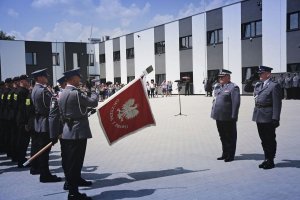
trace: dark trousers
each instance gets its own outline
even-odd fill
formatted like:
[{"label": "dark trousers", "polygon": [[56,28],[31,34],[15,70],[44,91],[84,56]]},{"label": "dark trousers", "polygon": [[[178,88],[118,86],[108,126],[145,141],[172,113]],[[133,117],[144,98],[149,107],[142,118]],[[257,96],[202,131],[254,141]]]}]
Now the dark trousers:
[{"label": "dark trousers", "polygon": [[6,152],[5,149],[4,132],[4,128],[2,127],[6,124],[3,123],[3,119],[0,119],[0,153],[4,153]]},{"label": "dark trousers", "polygon": [[[37,158],[39,167],[40,175],[42,177],[47,177],[50,175],[49,164],[49,155],[51,148],[48,148],[46,151]],[[43,132],[45,133],[34,133],[38,135],[36,136],[37,142],[36,140],[37,149],[38,151],[42,149],[44,147],[50,142],[49,133]]]},{"label": "dark trousers", "polygon": [[18,159],[18,165],[22,165],[26,160],[26,154],[30,139],[30,132],[26,131],[25,129],[25,125],[21,125],[19,126],[18,135],[17,143],[18,149],[18,156],[17,161]]},{"label": "dark trousers", "polygon": [[257,123],[257,125],[259,136],[262,142],[263,152],[264,150],[265,159],[273,159],[275,158],[277,145],[276,138],[275,129],[272,123]]},{"label": "dark trousers", "polygon": [[237,134],[236,121],[221,121],[217,120],[216,123],[222,145],[222,152],[223,150],[222,156],[225,157],[234,158],[236,149]]},{"label": "dark trousers", "polygon": [[62,164],[66,179],[69,185],[69,193],[71,194],[78,193],[78,188],[79,182],[81,178],[81,170],[83,165],[86,149],[87,139],[72,140],[62,139],[61,140],[62,160]]},{"label": "dark trousers", "polygon": [[292,97],[292,88],[286,88],[286,99],[291,99]]},{"label": "dark trousers", "polygon": [[18,149],[19,147],[17,146],[18,138],[18,126],[16,124],[15,120],[10,120],[8,121],[9,127],[9,132],[10,138],[9,145],[11,156],[13,161],[17,161],[18,157]]},{"label": "dark trousers", "polygon": [[[34,131],[32,131],[31,136],[31,147],[30,151],[31,149],[30,155],[31,157],[37,153],[39,151],[38,146],[38,133],[37,133]],[[36,160],[31,161],[31,169],[32,173],[34,171],[39,171],[39,164],[38,159],[34,159]]]},{"label": "dark trousers", "polygon": [[151,97],[154,98],[154,94],[155,88],[150,88],[151,93]]}]

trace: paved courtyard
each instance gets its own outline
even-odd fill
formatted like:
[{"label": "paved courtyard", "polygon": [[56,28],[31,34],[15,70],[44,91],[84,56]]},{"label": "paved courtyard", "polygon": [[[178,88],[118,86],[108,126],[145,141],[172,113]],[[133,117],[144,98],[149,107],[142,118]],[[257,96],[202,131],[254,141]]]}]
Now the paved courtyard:
[{"label": "paved courtyard", "polygon": [[[276,159],[276,168],[269,170],[258,169],[258,165],[264,158],[255,123],[251,121],[253,106],[253,97],[246,96],[242,97],[238,123],[238,135],[235,161],[227,163],[215,159],[221,155],[221,145],[215,123],[210,117],[212,98],[201,96],[181,96],[183,116],[173,116],[179,113],[178,96],[150,99],[152,110],[156,120],[156,126],[149,127],[119,141],[113,145],[109,146],[101,130],[97,115],[90,116],[90,122],[93,138],[89,140],[82,175],[85,178],[94,182],[91,187],[81,188],[81,192],[85,192],[96,200],[130,199],[157,200],[265,200],[294,200],[300,198],[300,192],[299,188],[300,180],[300,101],[292,100],[284,100],[281,117],[281,125],[277,130],[277,137],[278,149]],[[28,169],[18,169],[2,155],[0,155],[0,200],[54,200],[67,199],[67,193],[63,189],[63,182],[57,183],[39,183],[39,176],[30,175]],[[60,147],[58,143],[52,150],[50,158],[50,165],[52,172],[64,177],[61,165]]]}]

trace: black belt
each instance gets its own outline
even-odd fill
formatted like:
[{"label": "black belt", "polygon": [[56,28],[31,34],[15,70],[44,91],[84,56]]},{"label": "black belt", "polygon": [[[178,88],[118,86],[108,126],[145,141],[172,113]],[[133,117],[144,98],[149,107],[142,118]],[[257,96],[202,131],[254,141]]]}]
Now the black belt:
[{"label": "black belt", "polygon": [[272,104],[255,104],[255,107],[260,108],[265,108],[272,107]]}]

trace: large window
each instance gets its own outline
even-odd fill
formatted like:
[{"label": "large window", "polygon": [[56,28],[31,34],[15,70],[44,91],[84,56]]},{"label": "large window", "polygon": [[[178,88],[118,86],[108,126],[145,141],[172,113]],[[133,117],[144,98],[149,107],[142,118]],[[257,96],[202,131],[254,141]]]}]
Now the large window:
[{"label": "large window", "polygon": [[262,21],[260,20],[258,21],[256,21],[242,24],[242,32],[241,30],[242,35],[242,39],[246,39],[254,37],[258,37],[262,35]]},{"label": "large window", "polygon": [[37,65],[37,53],[31,52],[30,53],[26,53],[26,65]]},{"label": "large window", "polygon": [[300,22],[299,24],[300,18],[300,11],[292,13],[290,13],[288,14],[287,19],[287,30],[296,30],[300,29]]},{"label": "large window", "polygon": [[222,29],[218,29],[216,30],[208,31],[207,34],[207,45],[214,45],[220,43],[224,42],[223,41],[223,36]]},{"label": "large window", "polygon": [[190,35],[191,36],[180,37],[179,40],[180,50],[189,49],[193,48],[192,47],[192,36]]},{"label": "large window", "polygon": [[166,81],[166,74],[156,74],[155,77],[156,82],[158,85],[162,85],[161,84],[165,79]]},{"label": "large window", "polygon": [[94,66],[94,54],[88,54],[89,64],[88,62],[89,66]]},{"label": "large window", "polygon": [[165,52],[165,41],[163,41],[155,43],[155,54],[164,54]]},{"label": "large window", "polygon": [[245,83],[245,81],[250,79],[254,80],[258,80],[259,78],[257,71],[258,71],[258,66],[254,66],[252,67],[243,67],[242,70],[242,83]]},{"label": "large window", "polygon": [[99,60],[100,64],[103,63],[107,62],[105,60],[105,54],[100,54],[99,56]]},{"label": "large window", "polygon": [[295,63],[291,64],[288,64],[287,67],[287,72],[300,72],[300,63]]},{"label": "large window", "polygon": [[59,57],[59,53],[52,53],[52,60],[53,66],[59,66],[60,64],[60,63],[59,60],[60,62]]},{"label": "large window", "polygon": [[127,79],[127,83],[128,83],[136,78],[134,77],[136,76],[128,76]]},{"label": "large window", "polygon": [[130,49],[126,49],[126,59],[133,59],[134,57],[134,48],[128,48]]},{"label": "large window", "polygon": [[120,61],[120,51],[116,51],[114,52],[113,53],[113,61]]}]

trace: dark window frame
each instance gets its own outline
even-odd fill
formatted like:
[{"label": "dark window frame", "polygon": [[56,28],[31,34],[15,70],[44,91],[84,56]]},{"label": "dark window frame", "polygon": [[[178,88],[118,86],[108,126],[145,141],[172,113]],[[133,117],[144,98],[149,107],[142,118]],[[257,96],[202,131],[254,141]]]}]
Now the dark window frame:
[{"label": "dark window frame", "polygon": [[[287,31],[295,31],[300,30],[300,11],[296,11],[296,12],[287,13]],[[290,19],[291,15],[293,15],[294,14],[298,14],[298,27],[296,28],[291,29],[290,27],[291,23],[290,25],[291,22]]]},{"label": "dark window frame", "polygon": [[52,53],[52,65],[55,66],[59,66],[60,64],[59,53]]},{"label": "dark window frame", "polygon": [[134,48],[130,48],[126,49],[126,59],[133,59],[134,57]]},{"label": "dark window frame", "polygon": [[[300,63],[291,63],[287,64],[287,72],[291,73],[300,72]],[[292,67],[293,65],[295,65],[294,69],[295,67],[295,69],[294,71]]]},{"label": "dark window frame", "polygon": [[89,58],[88,62],[89,66],[94,66],[95,62],[95,59],[94,54],[88,54],[88,60]]},{"label": "dark window frame", "polygon": [[99,63],[101,64],[106,62],[105,55],[106,54],[100,54],[99,57]]},{"label": "dark window frame", "polygon": [[160,54],[164,54],[165,52],[165,41],[159,41],[161,42],[157,42],[154,44],[155,54],[155,55]]},{"label": "dark window frame", "polygon": [[223,42],[223,30],[221,27],[220,29],[210,30],[212,31],[207,31],[207,46],[210,46],[218,44],[222,44]]},{"label": "dark window frame", "polygon": [[[247,39],[259,37],[262,37],[262,21],[261,19],[259,20],[253,21],[241,24],[241,38],[242,40]],[[246,28],[249,27],[249,31],[247,31]],[[258,33],[258,30],[260,30],[260,33]],[[247,33],[249,32],[249,36]],[[260,26],[257,25],[260,24]],[[260,27],[260,29],[257,28]]]},{"label": "dark window frame", "polygon": [[121,58],[120,53],[120,51],[114,51],[113,54],[113,61],[115,62],[116,61],[120,61],[120,56]]},{"label": "dark window frame", "polygon": [[[37,52],[26,52],[25,57],[26,55],[25,59],[26,57],[26,65],[33,66],[37,66]],[[28,56],[30,56],[30,60],[28,60]],[[29,62],[30,61],[32,62]]]},{"label": "dark window frame", "polygon": [[192,44],[192,35],[188,35],[186,36],[180,37],[179,40],[179,49],[182,50],[192,49],[193,45]]}]

